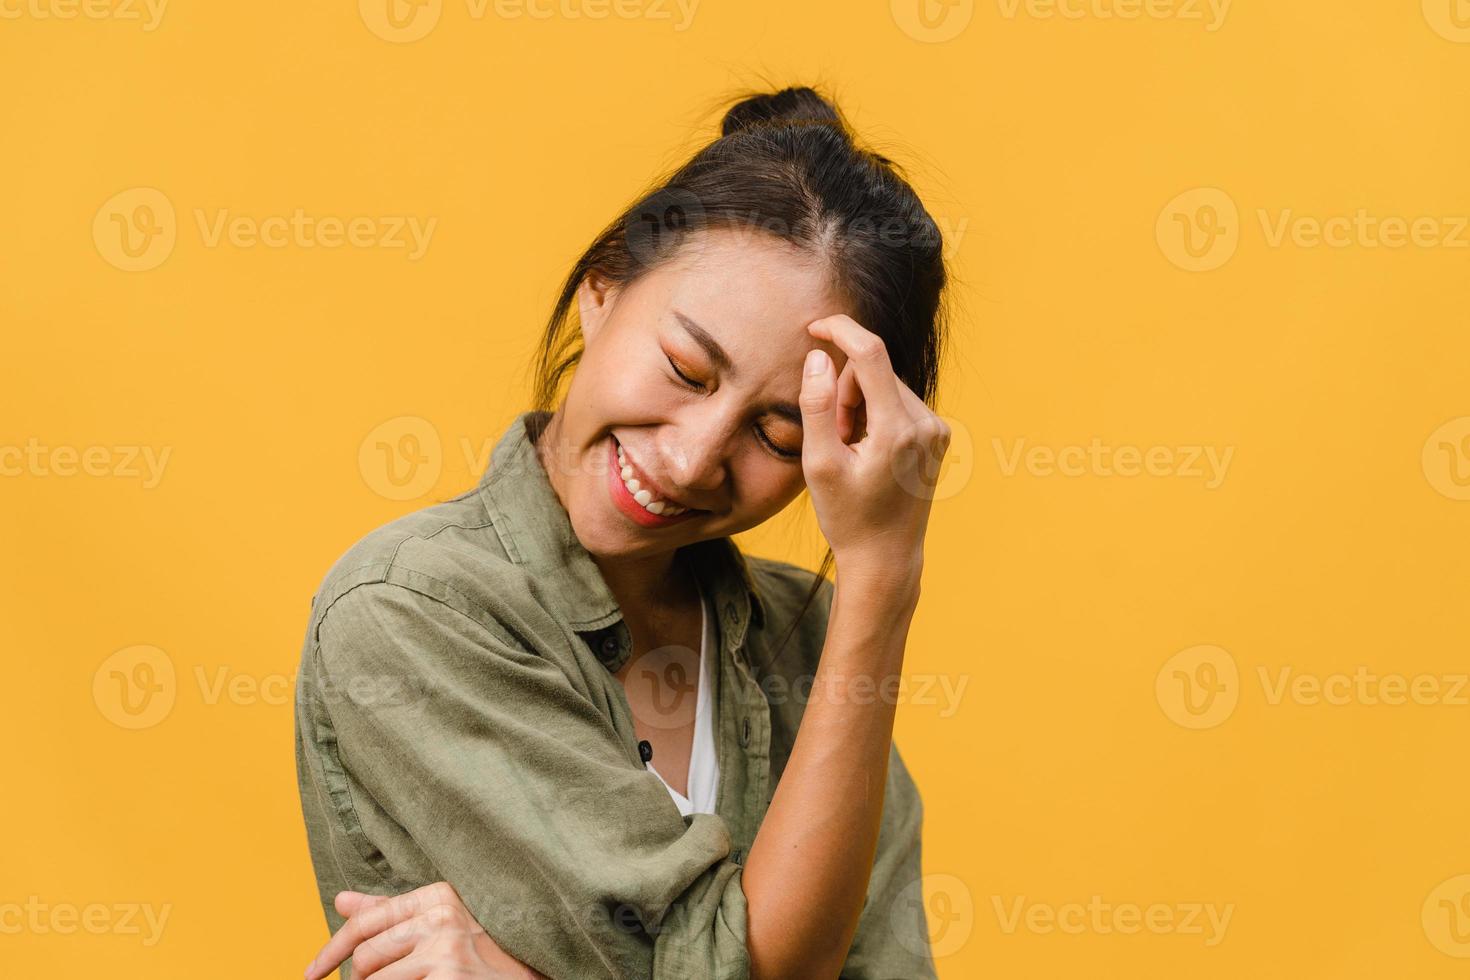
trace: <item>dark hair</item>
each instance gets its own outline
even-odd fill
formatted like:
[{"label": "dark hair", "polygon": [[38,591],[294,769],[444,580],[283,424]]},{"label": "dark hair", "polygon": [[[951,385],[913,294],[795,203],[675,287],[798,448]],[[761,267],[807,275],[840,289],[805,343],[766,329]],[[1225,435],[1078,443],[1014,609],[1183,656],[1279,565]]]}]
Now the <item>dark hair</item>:
[{"label": "dark hair", "polygon": [[[721,134],[671,174],[659,180],[599,233],[568,273],[549,319],[536,366],[535,409],[553,410],[562,381],[582,358],[581,331],[573,328],[572,313],[578,287],[589,273],[622,287],[671,258],[691,233],[712,227],[760,229],[824,260],[831,271],[833,289],[848,302],[859,322],[883,340],[896,375],[931,408],[936,396],[940,355],[945,340],[947,312],[943,294],[947,279],[941,232],[894,161],[858,144],[839,108],[810,87],[787,87],[775,92],[737,95],[723,116]],[[782,649],[819,589],[835,558],[829,547],[801,611],[776,649]]]}]

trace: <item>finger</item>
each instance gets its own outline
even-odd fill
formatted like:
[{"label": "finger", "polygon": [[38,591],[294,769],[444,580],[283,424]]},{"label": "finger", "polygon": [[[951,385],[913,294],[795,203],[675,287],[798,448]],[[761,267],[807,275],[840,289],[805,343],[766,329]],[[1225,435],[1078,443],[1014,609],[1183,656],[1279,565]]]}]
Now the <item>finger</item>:
[{"label": "finger", "polygon": [[952,435],[951,426],[928,406],[909,386],[900,380],[897,387],[906,408],[910,413],[911,423],[919,434],[921,441],[932,450],[937,450],[941,457],[947,449]]},{"label": "finger", "polygon": [[361,909],[347,921],[329,940],[312,960],[305,973],[306,980],[320,980],[347,959],[359,944],[396,923],[412,916],[424,905],[427,897],[438,892],[430,892],[432,885],[417,889]]},{"label": "finger", "polygon": [[952,433],[950,425],[930,408],[908,385],[900,381],[898,388],[906,408],[911,414],[912,436],[916,445],[920,446],[925,454],[923,465],[923,476],[932,483],[938,479],[940,466],[950,444]]},{"label": "finger", "polygon": [[[379,976],[378,972],[414,953],[424,939],[435,934],[441,929],[444,916],[431,916],[432,910],[398,923],[358,945],[352,952],[351,959],[353,980],[363,980]],[[448,907],[440,907],[449,912]]]},{"label": "finger", "polygon": [[[388,965],[381,970],[373,974],[371,980],[424,980],[434,975],[432,965],[425,957],[415,954]],[[354,972],[354,980],[358,975]]]},{"label": "finger", "polygon": [[848,359],[838,377],[837,408],[838,429],[840,437],[844,443],[851,444],[860,438],[864,430],[863,407],[863,395],[857,380],[853,361]]},{"label": "finger", "polygon": [[898,379],[896,387],[902,402],[910,415],[915,421],[933,412],[928,406],[902,379]]},{"label": "finger", "polygon": [[803,436],[802,457],[805,463],[827,458],[836,451],[834,447],[841,445],[838,435],[836,409],[837,405],[836,382],[832,361],[825,351],[815,348],[808,352],[804,366],[799,402],[802,415]]},{"label": "finger", "polygon": [[387,900],[387,896],[372,895],[354,891],[342,891],[335,896],[334,905],[338,913],[345,918],[349,918],[363,908],[377,904]]},{"label": "finger", "polygon": [[809,332],[821,339],[829,340],[845,352],[855,365],[854,369],[864,397],[866,417],[869,434],[879,430],[890,431],[895,422],[902,422],[907,416],[897,389],[899,383],[882,340],[847,315],[837,315],[816,320],[808,325]]}]

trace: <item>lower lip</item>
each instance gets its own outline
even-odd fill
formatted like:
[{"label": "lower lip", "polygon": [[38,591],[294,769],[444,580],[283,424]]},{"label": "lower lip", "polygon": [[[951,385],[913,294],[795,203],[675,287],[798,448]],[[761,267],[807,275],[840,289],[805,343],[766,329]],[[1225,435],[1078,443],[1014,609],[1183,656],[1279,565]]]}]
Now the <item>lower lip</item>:
[{"label": "lower lip", "polygon": [[609,488],[614,504],[628,517],[643,527],[658,528],[681,523],[704,512],[692,509],[677,515],[669,516],[653,514],[637,502],[628,490],[621,477],[621,467],[617,458],[617,443],[610,435],[609,440]]}]

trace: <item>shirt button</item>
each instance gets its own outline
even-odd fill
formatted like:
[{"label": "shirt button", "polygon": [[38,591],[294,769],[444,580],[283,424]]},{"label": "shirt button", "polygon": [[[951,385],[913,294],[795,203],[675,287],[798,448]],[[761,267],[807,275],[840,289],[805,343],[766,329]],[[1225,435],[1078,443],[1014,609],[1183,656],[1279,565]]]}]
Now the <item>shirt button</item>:
[{"label": "shirt button", "polygon": [[608,635],[602,640],[601,647],[604,654],[610,658],[616,655],[618,651],[618,638],[614,635]]}]

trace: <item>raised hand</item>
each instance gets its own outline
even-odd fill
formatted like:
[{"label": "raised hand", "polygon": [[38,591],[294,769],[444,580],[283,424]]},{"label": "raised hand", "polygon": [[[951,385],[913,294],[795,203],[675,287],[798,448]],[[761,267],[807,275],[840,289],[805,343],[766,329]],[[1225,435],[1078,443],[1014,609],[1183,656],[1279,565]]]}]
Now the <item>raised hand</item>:
[{"label": "raised hand", "polygon": [[817,349],[808,354],[800,398],[803,417],[802,466],[821,528],[838,561],[839,571],[856,566],[911,578],[915,586],[922,563],[922,547],[940,464],[950,442],[951,430],[894,372],[883,340],[844,314],[815,320],[807,326],[811,336],[832,342],[848,357],[839,378],[827,353]]}]

